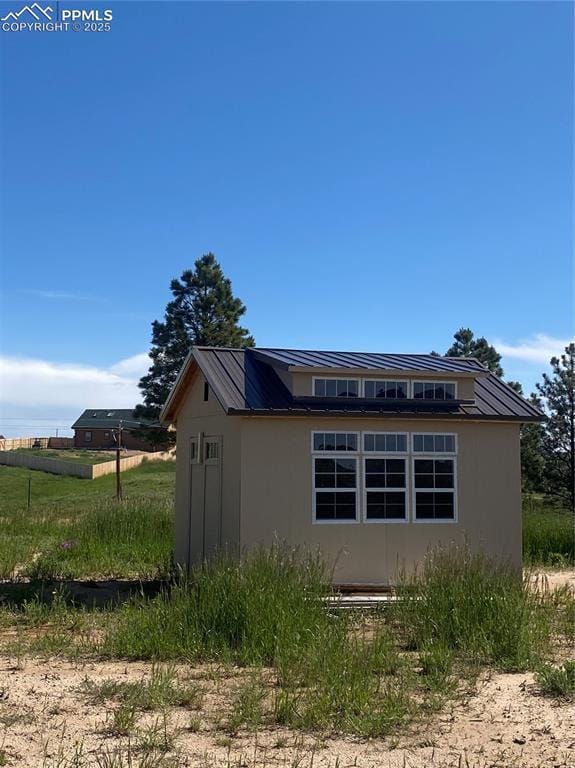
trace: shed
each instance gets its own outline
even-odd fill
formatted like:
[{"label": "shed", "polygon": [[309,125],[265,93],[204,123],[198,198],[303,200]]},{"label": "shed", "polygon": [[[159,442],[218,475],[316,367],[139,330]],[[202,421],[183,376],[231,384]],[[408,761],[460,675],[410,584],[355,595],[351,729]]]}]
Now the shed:
[{"label": "shed", "polygon": [[185,568],[225,550],[238,556],[258,545],[268,546],[279,540],[298,547],[320,551],[333,568],[333,581],[342,584],[393,584],[400,569],[413,570],[433,545],[468,542],[472,548],[520,567],[522,560],[520,424],[540,420],[543,414],[474,359],[416,355],[273,349],[269,348],[235,349],[196,347],[189,353],[161,414],[162,423],[177,425],[177,457],[175,558]]}]

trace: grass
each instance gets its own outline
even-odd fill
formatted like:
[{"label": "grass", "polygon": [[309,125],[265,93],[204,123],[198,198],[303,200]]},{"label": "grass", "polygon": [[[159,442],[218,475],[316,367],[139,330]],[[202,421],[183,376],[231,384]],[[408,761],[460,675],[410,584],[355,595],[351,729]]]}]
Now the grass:
[{"label": "grass", "polygon": [[575,698],[575,661],[568,661],[559,666],[549,664],[543,665],[536,674],[536,680],[542,693],[548,696],[567,699],[571,699]]},{"label": "grass", "polygon": [[572,514],[567,510],[563,510],[552,507],[540,497],[533,495],[524,497],[523,530],[523,547],[525,564],[530,565],[572,568],[575,564],[575,522]]},{"label": "grass", "polygon": [[18,448],[13,452],[27,454],[44,458],[56,459],[75,463],[92,465],[113,460],[115,457],[115,452],[111,451],[80,449],[48,449]]},{"label": "grass", "polygon": [[[9,535],[0,537],[0,580],[20,575],[38,579],[112,578],[149,578],[154,575],[166,573],[170,569],[173,523],[173,497],[175,470],[175,462],[152,462],[123,473],[122,478],[125,502],[119,503],[114,499],[115,479],[112,475],[90,481],[9,467],[0,466],[0,483],[3,492],[0,502],[0,522]],[[32,475],[32,502],[28,511],[26,501],[28,477]]]}]

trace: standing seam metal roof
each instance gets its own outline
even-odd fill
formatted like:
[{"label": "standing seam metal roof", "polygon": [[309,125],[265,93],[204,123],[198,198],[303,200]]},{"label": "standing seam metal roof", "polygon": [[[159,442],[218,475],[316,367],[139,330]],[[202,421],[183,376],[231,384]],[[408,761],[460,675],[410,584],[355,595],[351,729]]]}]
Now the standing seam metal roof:
[{"label": "standing seam metal roof", "polygon": [[458,371],[486,373],[486,369],[475,360],[462,358],[444,358],[427,355],[391,355],[297,351],[291,350],[195,348],[192,356],[206,377],[223,409],[231,415],[275,415],[392,416],[515,420],[524,421],[537,421],[542,419],[541,412],[493,374],[477,378],[475,382],[476,404],[458,403],[415,403],[411,400],[386,404],[362,399],[328,401],[311,398],[294,398],[275,371],[273,365],[296,365],[362,368],[369,370],[378,370],[449,371],[456,375]]}]

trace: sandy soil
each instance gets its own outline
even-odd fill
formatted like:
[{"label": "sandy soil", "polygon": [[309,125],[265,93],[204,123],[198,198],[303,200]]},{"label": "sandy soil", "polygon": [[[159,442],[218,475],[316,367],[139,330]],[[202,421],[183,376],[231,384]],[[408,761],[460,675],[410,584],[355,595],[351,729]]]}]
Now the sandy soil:
[{"label": "sandy soil", "polygon": [[[538,695],[531,675],[494,674],[481,678],[474,695],[449,707],[424,727],[420,727],[406,737],[383,740],[329,738],[321,740],[279,728],[242,731],[230,738],[225,731],[225,702],[238,672],[210,667],[178,667],[178,677],[195,680],[206,694],[200,712],[179,708],[169,711],[167,727],[175,736],[173,765],[203,768],[283,766],[287,768],[342,768],[353,765],[362,768],[421,768],[432,766],[455,768],[575,768],[575,704],[554,702]],[[139,680],[150,674],[150,663],[78,663],[56,659],[50,661],[34,659],[15,660],[1,659],[0,664],[0,749],[4,749],[9,765],[50,768],[68,768],[85,764],[73,761],[74,753],[81,750],[87,765],[98,765],[98,756],[127,748],[127,740],[106,734],[115,704],[93,705],[82,690],[83,679]],[[158,719],[163,724],[161,713],[144,713],[138,716],[137,729],[140,734]],[[192,732],[189,725],[194,722],[198,732]]]}]

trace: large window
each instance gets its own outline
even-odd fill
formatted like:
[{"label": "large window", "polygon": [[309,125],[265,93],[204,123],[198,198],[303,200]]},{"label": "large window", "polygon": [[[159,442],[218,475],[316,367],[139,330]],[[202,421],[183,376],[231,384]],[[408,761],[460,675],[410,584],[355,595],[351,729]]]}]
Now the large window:
[{"label": "large window", "polygon": [[413,458],[413,473],[415,521],[430,521],[455,520],[456,515],[455,500],[455,485],[456,463],[454,458]]},{"label": "large window", "polygon": [[364,382],[364,398],[400,399],[407,398],[408,394],[408,381],[375,380],[367,379]]},{"label": "large window", "polygon": [[441,400],[451,400],[455,399],[456,392],[455,387],[455,383],[451,382],[427,382],[413,381],[413,399]]},{"label": "large window", "polygon": [[322,378],[314,378],[314,396],[321,397],[359,397],[359,379]]},{"label": "large window", "polygon": [[311,434],[313,494],[313,522],[349,523],[364,522],[405,523],[410,522],[455,522],[457,518],[456,473],[457,438],[455,434],[438,433],[352,432],[318,431]]},{"label": "large window", "polygon": [[356,522],[358,517],[358,459],[348,454],[358,451],[359,432],[312,432],[313,469],[314,521],[319,522]]}]

